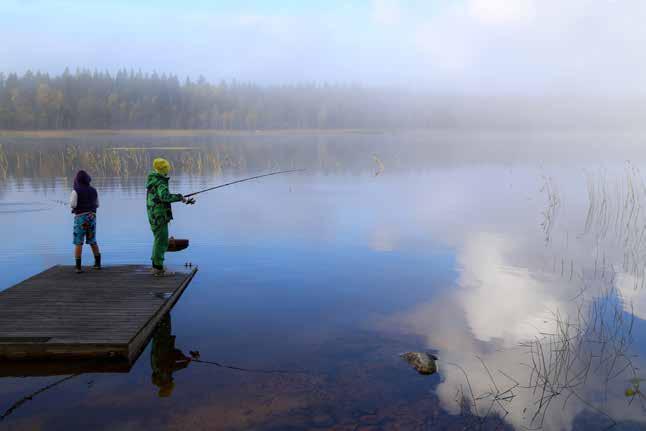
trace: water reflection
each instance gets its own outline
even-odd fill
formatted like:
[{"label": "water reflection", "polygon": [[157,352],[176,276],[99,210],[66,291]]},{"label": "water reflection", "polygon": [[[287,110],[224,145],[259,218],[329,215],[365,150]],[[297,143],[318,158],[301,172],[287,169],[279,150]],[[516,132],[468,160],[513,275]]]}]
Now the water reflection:
[{"label": "water reflection", "polygon": [[[110,133],[75,132],[63,133],[0,133],[0,179],[39,178],[44,181],[58,177],[70,177],[81,168],[93,172],[95,177],[117,177],[124,181],[128,178],[145,175],[155,157],[164,157],[172,163],[178,173],[200,176],[227,173],[244,174],[250,172],[305,168],[311,171],[330,173],[363,173],[378,177],[386,173],[417,172],[457,165],[561,163],[608,162],[622,162],[626,153],[634,160],[646,158],[643,146],[638,145],[644,134],[636,132],[625,133],[547,132],[542,131],[512,132],[482,131],[390,132],[366,133],[349,131],[276,133],[238,133],[230,134],[185,132],[178,133],[122,131]],[[520,150],[519,139],[527,143]]]},{"label": "water reflection", "polygon": [[[646,404],[635,390],[625,392],[644,376],[643,341],[634,335],[644,331],[644,293],[641,277],[643,266],[632,264],[636,260],[643,263],[642,255],[635,252],[644,223],[639,209],[643,207],[639,197],[645,189],[632,186],[636,183],[632,168],[623,186],[619,186],[613,203],[573,192],[572,176],[551,178],[544,211],[539,212],[544,221],[533,231],[524,222],[541,217],[531,217],[532,208],[517,201],[506,205],[505,211],[516,217],[505,217],[505,224],[487,222],[499,216],[499,212],[488,213],[480,206],[463,212],[478,211],[479,223],[487,226],[487,230],[478,230],[471,222],[469,231],[459,240],[453,233],[445,239],[456,244],[460,271],[455,290],[427,304],[419,305],[396,318],[397,324],[425,337],[428,347],[437,348],[443,363],[443,381],[436,390],[444,407],[452,413],[470,418],[474,427],[487,418],[497,418],[519,429],[603,429],[616,426],[645,426]],[[563,198],[554,198],[559,180],[570,189]],[[484,187],[474,186],[474,197],[465,201],[474,203]],[[557,205],[568,211],[566,215],[553,211]]]},{"label": "water reflection", "polygon": [[[230,188],[198,200],[199,217],[179,209],[172,227],[175,236],[191,238],[191,247],[173,263],[199,263],[201,272],[174,310],[173,325],[165,320],[152,340],[150,365],[140,360],[128,374],[110,374],[100,392],[77,394],[73,380],[54,389],[68,398],[49,401],[67,413],[80,403],[112,428],[278,429],[379,427],[383,429],[602,429],[613,424],[643,428],[646,411],[638,384],[643,376],[645,322],[646,191],[636,164],[626,167],[624,159],[637,153],[624,143],[605,159],[603,171],[591,166],[603,157],[571,146],[560,153],[553,148],[590,136],[502,136],[491,134],[468,138],[439,134],[299,136],[162,137],[122,136],[38,142],[23,138],[5,142],[0,194],[6,203],[25,202],[27,210],[39,209],[38,201],[57,197],[69,187],[66,178],[79,164],[92,164],[105,199],[101,215],[107,253],[113,261],[138,262],[148,258],[149,242],[143,204],[142,178],[152,156],[165,155],[183,175],[172,177],[180,191],[221,182],[212,176],[253,174],[277,168],[306,167],[308,173]],[[19,220],[32,228],[24,238],[14,239],[12,226],[19,218],[5,206],[3,235],[10,239],[0,258],[11,269],[5,286],[66,258],[68,238],[50,227],[67,224],[67,212],[23,212]],[[403,351],[437,351],[440,372],[424,380],[398,358]],[[20,407],[33,422],[43,417],[44,428],[81,428],[83,417],[47,422],[54,414],[27,410],[28,403]],[[0,391],[7,405],[31,391],[32,381],[7,380],[17,389]],[[522,138],[546,144],[521,151],[515,145]],[[200,350],[208,361],[181,350],[178,340]]]},{"label": "water reflection", "polygon": [[175,337],[172,333],[171,322],[171,314],[167,313],[158,324],[152,339],[150,360],[152,372],[151,380],[153,384],[159,388],[158,393],[159,397],[167,397],[171,396],[175,386],[173,374],[187,367],[191,363],[191,358],[185,355],[181,350],[176,348],[175,343]]},{"label": "water reflection", "polygon": [[[49,377],[58,377],[53,382],[51,381],[13,402],[0,417],[0,422],[6,419],[28,402],[35,401],[37,397],[64,384],[70,380],[93,374],[129,373],[139,357],[133,363],[121,360],[74,360],[2,361],[0,369],[0,378]],[[175,385],[173,376],[176,372],[185,368],[190,364],[191,358],[185,355],[175,345],[176,336],[172,335],[171,312],[165,314],[158,324],[153,334],[150,346],[151,384],[158,389],[158,397],[171,397]]]},{"label": "water reflection", "polygon": [[79,376],[79,374],[73,374],[59,379],[23,397],[11,404],[9,408],[3,412],[0,416],[0,423],[6,419],[24,404],[27,402],[32,401],[35,397],[64,383]]}]

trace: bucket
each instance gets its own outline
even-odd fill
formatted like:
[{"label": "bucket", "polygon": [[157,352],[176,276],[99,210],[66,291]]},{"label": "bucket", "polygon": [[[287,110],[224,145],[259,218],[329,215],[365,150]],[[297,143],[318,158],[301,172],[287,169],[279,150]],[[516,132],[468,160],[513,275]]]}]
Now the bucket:
[{"label": "bucket", "polygon": [[186,249],[189,245],[189,240],[187,239],[175,239],[174,237],[170,237],[169,239],[169,243],[167,251],[170,252],[175,252],[180,251]]}]

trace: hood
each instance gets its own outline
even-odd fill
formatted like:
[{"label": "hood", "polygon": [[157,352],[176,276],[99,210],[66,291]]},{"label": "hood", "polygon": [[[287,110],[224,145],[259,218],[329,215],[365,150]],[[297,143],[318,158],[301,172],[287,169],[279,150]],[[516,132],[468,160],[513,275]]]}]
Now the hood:
[{"label": "hood", "polygon": [[77,173],[74,180],[74,189],[80,188],[85,186],[85,187],[89,186],[91,181],[91,177],[88,175],[86,171],[82,170],[81,170],[77,172]]},{"label": "hood", "polygon": [[171,167],[170,163],[166,160],[162,158],[157,158],[153,160],[153,169],[157,172],[161,173],[163,175],[168,175],[171,169]]}]

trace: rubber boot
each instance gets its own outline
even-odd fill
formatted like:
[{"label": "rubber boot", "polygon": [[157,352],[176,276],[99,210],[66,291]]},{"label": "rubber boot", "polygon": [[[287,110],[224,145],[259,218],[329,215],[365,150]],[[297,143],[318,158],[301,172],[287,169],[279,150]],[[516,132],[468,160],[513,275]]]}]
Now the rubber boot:
[{"label": "rubber boot", "polygon": [[175,275],[175,273],[170,271],[168,271],[162,266],[153,265],[153,275],[157,277],[166,277]]},{"label": "rubber boot", "polygon": [[81,264],[81,258],[75,258],[75,269],[77,274],[80,273],[84,272],[83,271]]},{"label": "rubber boot", "polygon": [[93,269],[100,270],[101,268],[101,255],[100,253],[94,256],[95,260],[95,262],[93,268]]}]

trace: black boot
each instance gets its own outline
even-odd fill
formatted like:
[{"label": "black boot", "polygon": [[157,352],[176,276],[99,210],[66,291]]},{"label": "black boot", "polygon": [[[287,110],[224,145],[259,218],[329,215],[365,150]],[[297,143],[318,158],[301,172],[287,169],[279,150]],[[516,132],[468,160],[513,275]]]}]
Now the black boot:
[{"label": "black boot", "polygon": [[94,255],[95,261],[93,268],[99,270],[101,269],[101,253]]},{"label": "black boot", "polygon": [[83,272],[81,264],[81,258],[75,258],[75,261],[76,273],[81,273]]}]

